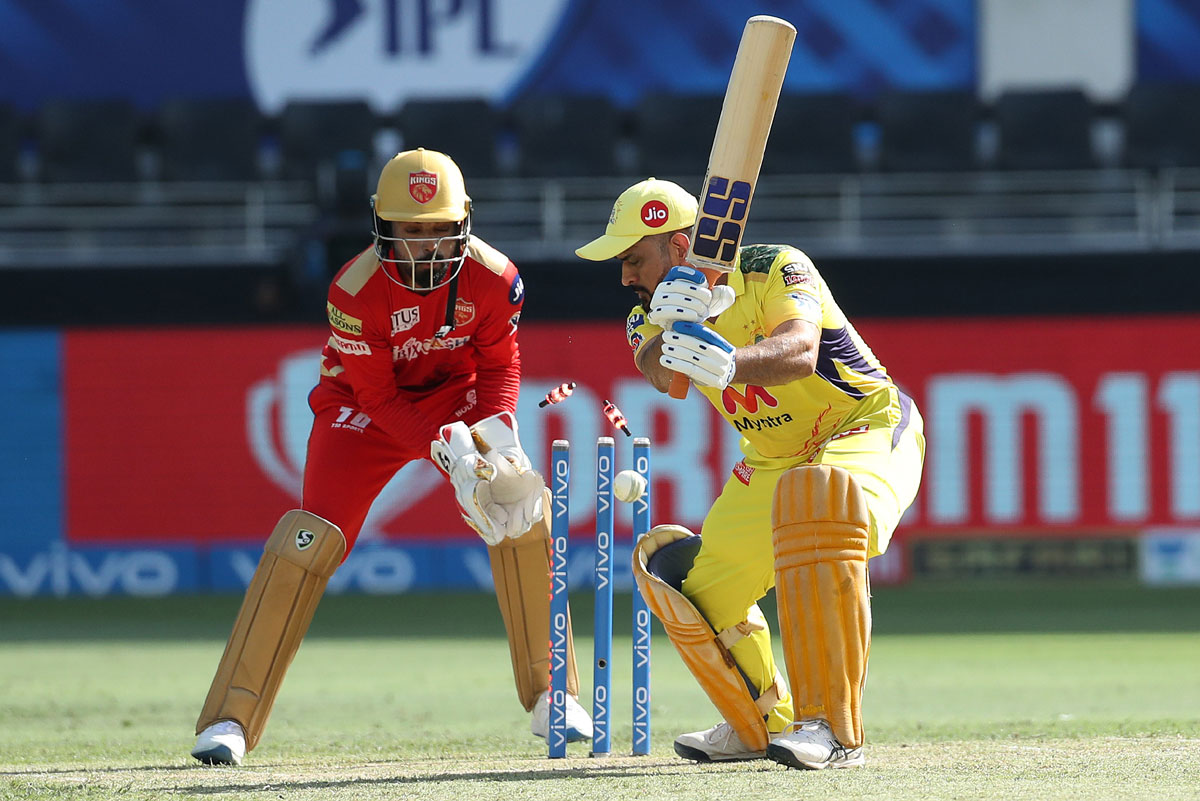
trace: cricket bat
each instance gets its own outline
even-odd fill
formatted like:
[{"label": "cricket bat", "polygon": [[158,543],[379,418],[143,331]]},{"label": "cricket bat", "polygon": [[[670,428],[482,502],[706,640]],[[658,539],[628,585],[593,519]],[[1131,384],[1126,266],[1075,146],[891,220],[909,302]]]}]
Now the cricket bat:
[{"label": "cricket bat", "polygon": [[[743,31],[727,88],[709,159],[687,260],[697,268],[720,272],[732,272],[734,268],[796,33],[791,24],[777,17],[761,15],[748,19]],[[671,398],[687,397],[689,384],[687,376],[677,372],[668,390]]]}]

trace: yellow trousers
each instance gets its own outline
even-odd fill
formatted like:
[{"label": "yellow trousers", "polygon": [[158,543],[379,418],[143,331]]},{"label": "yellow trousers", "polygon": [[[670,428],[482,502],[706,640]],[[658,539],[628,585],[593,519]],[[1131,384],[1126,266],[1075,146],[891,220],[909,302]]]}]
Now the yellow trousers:
[{"label": "yellow trousers", "polygon": [[[758,614],[757,603],[774,585],[771,510],[776,483],[784,471],[803,464],[826,464],[839,466],[852,473],[864,491],[870,512],[869,557],[884,553],[896,527],[918,490],[924,457],[923,422],[915,405],[904,398],[904,414],[874,414],[865,422],[866,430],[845,432],[834,437],[809,458],[794,461],[747,458],[734,470],[705,519],[702,530],[702,545],[681,589],[718,632]],[[760,693],[771,685],[777,673],[768,630],[762,630],[740,640],[729,651]],[[784,696],[767,718],[768,731],[777,734],[793,722],[792,699]]]}]

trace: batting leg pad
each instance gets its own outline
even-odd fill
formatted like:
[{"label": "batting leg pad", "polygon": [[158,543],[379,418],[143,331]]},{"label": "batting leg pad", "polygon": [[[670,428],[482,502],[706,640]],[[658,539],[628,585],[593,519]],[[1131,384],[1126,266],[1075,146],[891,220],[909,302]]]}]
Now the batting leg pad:
[{"label": "batting leg pad", "polygon": [[[525,534],[515,539],[505,539],[499,544],[488,548],[496,594],[509,641],[514,677],[519,699],[526,710],[531,712],[539,696],[549,688],[550,596],[550,550],[549,511],[551,507],[550,491],[545,490],[542,505],[548,513]],[[570,695],[578,697],[579,685],[570,619],[568,612],[567,638],[568,672],[567,688]]]},{"label": "batting leg pad", "polygon": [[839,467],[818,465],[793,468],[782,475],[775,491],[772,514],[777,605],[785,658],[797,719],[825,718],[842,745],[851,750],[864,744],[861,704],[866,675],[871,629],[871,619],[867,569],[868,537],[870,519],[865,495],[851,473]]},{"label": "batting leg pad", "polygon": [[738,639],[766,625],[747,620],[718,634],[693,604],[678,589],[699,547],[700,538],[681,526],[661,525],[650,530],[636,542],[633,558],[633,575],[648,607],[659,620],[680,656],[718,711],[747,747],[758,752],[766,749],[769,737],[764,718],[779,701],[779,680],[755,699],[744,676],[728,649]]},{"label": "batting leg pad", "polygon": [[304,636],[329,579],[341,563],[347,549],[342,530],[330,522],[300,509],[287,512],[275,527],[251,581],[196,726],[197,734],[220,720],[236,720],[245,730],[247,752],[257,745],[286,672]]}]

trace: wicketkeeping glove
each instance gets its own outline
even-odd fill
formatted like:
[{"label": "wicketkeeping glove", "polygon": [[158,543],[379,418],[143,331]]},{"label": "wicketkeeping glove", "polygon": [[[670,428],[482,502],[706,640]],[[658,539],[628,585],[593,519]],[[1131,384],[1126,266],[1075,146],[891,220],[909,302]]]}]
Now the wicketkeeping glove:
[{"label": "wicketkeeping glove", "polygon": [[511,413],[502,412],[484,419],[469,428],[461,421],[443,426],[430,447],[432,459],[447,473],[465,520],[489,545],[498,545],[503,539],[520,537],[543,518],[544,479],[531,465],[520,444],[515,417]]},{"label": "wicketkeeping glove", "polygon": [[477,451],[470,429],[460,421],[441,427],[438,438],[431,442],[430,448],[433,461],[445,471],[453,487],[465,521],[490,545],[496,545],[507,536],[507,516],[493,502],[490,481],[496,475],[496,466]]},{"label": "wicketkeeping glove", "polygon": [[664,332],[660,362],[663,366],[686,375],[697,384],[722,389],[726,388],[732,380],[736,369],[734,346],[718,333],[696,322],[675,322],[669,331]]},{"label": "wicketkeeping glove", "polygon": [[675,321],[694,322],[698,323],[718,315],[730,307],[735,299],[734,289],[726,285],[709,286],[703,273],[696,269],[685,265],[679,265],[671,268],[656,288],[647,313],[647,321],[668,330]]},{"label": "wicketkeeping glove", "polygon": [[543,501],[544,479],[532,466],[520,443],[515,416],[508,412],[501,412],[479,421],[470,428],[477,449],[496,469],[495,475],[490,479],[491,497],[494,503],[502,508],[506,520],[505,535],[512,538],[520,537],[543,517]]}]

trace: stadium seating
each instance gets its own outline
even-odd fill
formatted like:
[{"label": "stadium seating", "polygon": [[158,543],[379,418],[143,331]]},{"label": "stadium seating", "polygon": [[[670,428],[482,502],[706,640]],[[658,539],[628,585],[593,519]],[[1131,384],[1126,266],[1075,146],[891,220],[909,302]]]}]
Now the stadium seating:
[{"label": "stadium seating", "polygon": [[723,102],[723,94],[683,95],[661,92],[652,92],[643,96],[634,110],[634,141],[637,152],[638,173],[665,178],[695,176],[697,185],[704,175]]},{"label": "stadium seating", "polygon": [[51,100],[38,111],[35,124],[38,147],[41,179],[47,182],[120,182],[137,180],[140,176],[137,159],[142,133],[142,121],[129,100]]},{"label": "stadium seating", "polygon": [[167,102],[159,109],[156,128],[160,138],[161,175],[164,180],[220,180],[249,181],[259,177],[259,150],[262,119],[257,108],[249,98],[213,99],[178,99]]},{"label": "stadium seating", "polygon": [[854,130],[858,121],[859,111],[855,100],[849,95],[837,93],[785,94],[780,97],[762,167],[763,174],[821,173],[855,172],[859,165]]},{"label": "stadium seating", "polygon": [[1002,169],[1023,170],[1056,169],[1088,169],[1096,165],[1091,145],[1092,106],[1082,91],[1075,89],[1056,90],[1024,90],[1003,92],[994,105],[994,114],[999,140],[996,165]]},{"label": "stadium seating", "polygon": [[461,168],[467,179],[492,177],[498,174],[497,146],[500,127],[500,114],[487,100],[474,98],[454,99],[429,99],[408,100],[398,114],[400,131],[405,149],[421,147],[441,151],[451,156]]},{"label": "stadium seating", "polygon": [[980,110],[976,95],[969,91],[894,91],[883,94],[878,100],[876,114],[880,135],[878,167],[889,172],[971,170],[978,166],[977,147]]},{"label": "stadium seating", "polygon": [[18,160],[21,138],[21,120],[15,109],[10,104],[0,104],[0,183],[12,182],[18,179]]},{"label": "stadium seating", "polygon": [[323,166],[335,165],[341,153],[351,153],[354,161],[370,160],[374,152],[374,138],[379,126],[376,116],[365,101],[290,101],[279,115],[278,124],[283,177],[312,180]]},{"label": "stadium seating", "polygon": [[1139,84],[1131,88],[1122,107],[1122,114],[1125,124],[1124,164],[1137,168],[1200,167],[1200,85]]},{"label": "stadium seating", "polygon": [[602,96],[583,96],[543,95],[524,98],[513,106],[510,114],[518,145],[517,174],[526,177],[566,177],[614,175],[618,173],[616,157],[621,125],[620,113],[607,98]]}]

